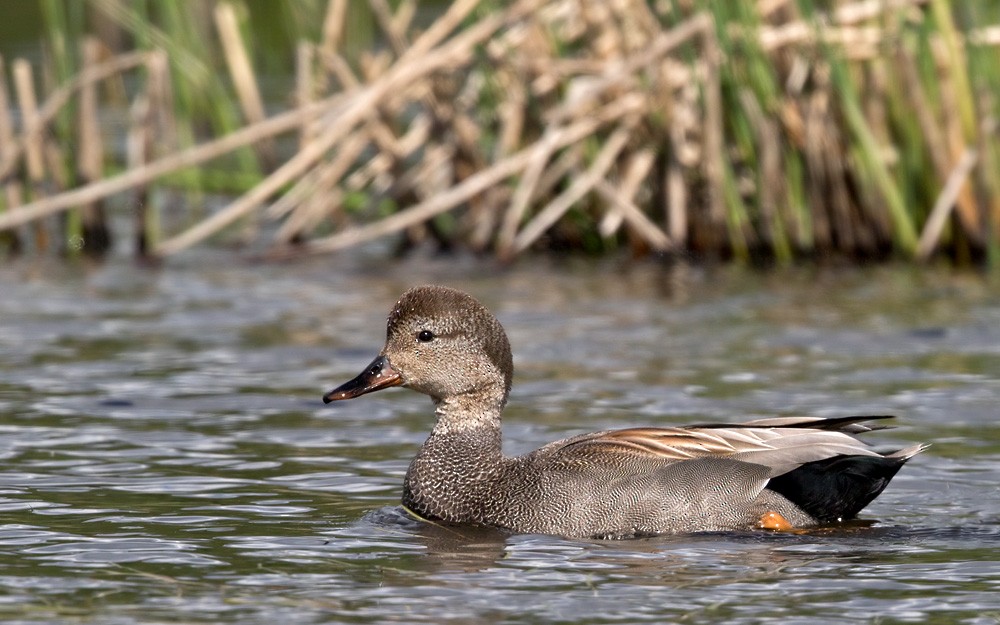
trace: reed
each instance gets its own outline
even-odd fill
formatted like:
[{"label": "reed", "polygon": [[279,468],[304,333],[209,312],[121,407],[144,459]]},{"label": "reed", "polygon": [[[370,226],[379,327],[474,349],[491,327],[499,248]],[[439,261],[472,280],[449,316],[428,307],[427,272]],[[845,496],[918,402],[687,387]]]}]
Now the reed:
[{"label": "reed", "polygon": [[[1000,2],[953,4],[944,0],[727,2],[707,0],[678,3],[637,0],[454,0],[434,20],[420,22],[415,0],[319,1],[269,10],[285,51],[266,55],[254,47],[254,12],[235,0],[181,11],[176,3],[88,1],[88,12],[134,38],[137,51],[96,49],[34,72],[54,77],[43,103],[32,102],[32,69],[21,60],[10,64],[15,96],[0,70],[0,227],[9,250],[45,250],[49,216],[74,211],[68,227],[85,241],[99,237],[109,199],[126,192],[135,211],[138,252],[166,257],[217,236],[270,240],[271,257],[330,252],[393,236],[401,249],[430,244],[446,249],[461,247],[509,260],[532,250],[625,251],[777,262],[834,255],[862,260],[892,258],[995,263],[1000,259],[1000,141],[998,137]],[[95,109],[116,101],[96,102],[111,80],[125,85],[130,122],[124,163],[95,130]],[[52,50],[85,50],[80,4],[46,3]],[[262,84],[281,58],[292,96],[269,101]],[[233,192],[231,203],[205,215],[198,193]],[[162,197],[186,193],[190,210],[166,216]]]}]

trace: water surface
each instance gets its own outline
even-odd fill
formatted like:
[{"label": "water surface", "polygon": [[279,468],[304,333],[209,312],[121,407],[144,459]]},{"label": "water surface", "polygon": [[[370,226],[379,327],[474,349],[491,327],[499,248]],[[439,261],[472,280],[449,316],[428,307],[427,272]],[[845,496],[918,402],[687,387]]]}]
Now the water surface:
[{"label": "water surface", "polygon": [[[437,623],[892,622],[1000,623],[1000,426],[1000,287],[981,276],[899,268],[757,272],[737,269],[666,269],[653,265],[527,262],[508,270],[451,260],[396,263],[356,254],[274,266],[246,264],[207,251],[154,271],[118,261],[95,267],[18,261],[0,268],[0,618],[11,623],[343,623],[378,622]],[[898,414],[901,426],[869,437],[886,449],[930,441],[934,447],[913,460],[862,516],[871,523],[806,534],[726,533],[608,542],[439,528],[410,520],[396,508],[403,472],[431,426],[430,400],[400,388],[325,407],[320,395],[358,372],[382,346],[385,314],[403,288],[421,282],[443,282],[472,292],[495,310],[511,336],[517,370],[505,427],[507,451],[518,454],[558,438],[594,429],[789,415]]]}]

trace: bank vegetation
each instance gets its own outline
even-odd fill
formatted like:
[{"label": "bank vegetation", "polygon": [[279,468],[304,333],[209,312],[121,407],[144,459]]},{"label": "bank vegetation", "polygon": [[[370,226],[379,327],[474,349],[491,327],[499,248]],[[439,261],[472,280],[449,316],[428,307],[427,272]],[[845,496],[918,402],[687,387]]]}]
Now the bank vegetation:
[{"label": "bank vegetation", "polygon": [[[720,258],[787,263],[806,258],[902,259],[994,264],[1000,238],[1000,4],[917,0],[858,0],[854,2],[606,0],[453,0],[428,17],[415,0],[332,0],[313,3],[315,20],[292,18],[274,28],[300,29],[279,97],[267,93],[253,10],[238,2],[188,3],[199,8],[182,14],[155,3],[91,0],[86,3],[45,2],[49,33],[44,62],[0,58],[0,250],[7,254],[51,253],[105,255],[117,239],[143,257],[164,258],[211,240],[244,244],[271,258],[328,253],[384,239],[399,253],[417,247],[466,250],[507,260],[538,250]],[[369,30],[365,45],[348,45],[355,27]]]}]

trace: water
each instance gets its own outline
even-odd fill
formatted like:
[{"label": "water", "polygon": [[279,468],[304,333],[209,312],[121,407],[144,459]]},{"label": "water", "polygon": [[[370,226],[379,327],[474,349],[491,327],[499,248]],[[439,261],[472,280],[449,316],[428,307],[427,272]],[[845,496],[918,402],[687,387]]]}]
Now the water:
[{"label": "water", "polygon": [[[117,261],[97,267],[15,262],[0,267],[0,618],[9,623],[521,623],[1000,622],[1000,425],[1000,287],[978,276],[894,268],[754,273],[737,269],[663,269],[649,265],[525,262],[507,272],[462,261],[391,263],[378,256],[348,255],[283,265],[243,265],[226,254],[201,252],[156,271]],[[873,523],[805,534],[727,533],[609,542],[432,527],[413,521],[396,508],[403,472],[431,426],[428,398],[398,389],[324,407],[321,394],[360,371],[382,345],[385,315],[399,293],[412,283],[443,282],[471,291],[497,312],[511,336],[517,370],[505,428],[507,451],[518,454],[560,437],[594,429],[740,419],[773,415],[899,414],[901,427],[869,437],[886,448],[931,441],[932,448],[909,463],[863,517]]]}]

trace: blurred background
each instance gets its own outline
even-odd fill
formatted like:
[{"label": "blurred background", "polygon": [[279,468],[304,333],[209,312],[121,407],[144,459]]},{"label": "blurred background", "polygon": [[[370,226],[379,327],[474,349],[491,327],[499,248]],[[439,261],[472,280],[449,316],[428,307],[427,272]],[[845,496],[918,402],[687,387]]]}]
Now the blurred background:
[{"label": "blurred background", "polygon": [[0,228],[6,253],[59,251],[100,256],[118,240],[139,256],[164,258],[209,240],[243,244],[274,257],[331,252],[384,238],[399,254],[415,248],[468,251],[509,261],[527,250],[732,259],[746,262],[789,264],[799,259],[916,260],[943,258],[960,265],[994,265],[1000,210],[997,115],[1000,84],[1000,5],[995,2],[953,3],[942,0],[830,2],[763,0],[759,2],[524,0],[517,2],[417,2],[413,0],[302,0],[295,2],[147,2],[48,0],[10,4],[0,31]]}]

